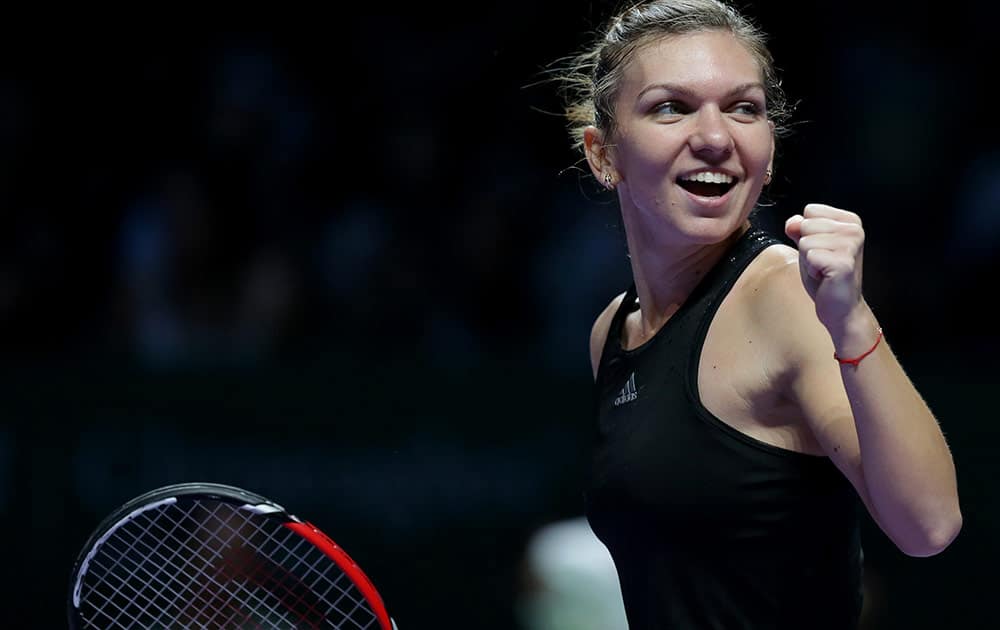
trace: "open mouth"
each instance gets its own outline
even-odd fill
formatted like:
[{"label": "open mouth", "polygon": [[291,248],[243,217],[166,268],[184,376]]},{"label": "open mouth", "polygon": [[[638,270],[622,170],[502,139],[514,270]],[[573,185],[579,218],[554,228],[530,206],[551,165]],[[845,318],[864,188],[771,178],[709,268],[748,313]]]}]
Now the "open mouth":
[{"label": "open mouth", "polygon": [[691,175],[683,176],[677,180],[678,185],[694,195],[705,197],[720,197],[724,195],[735,186],[737,178],[727,174],[706,172],[702,172]]}]

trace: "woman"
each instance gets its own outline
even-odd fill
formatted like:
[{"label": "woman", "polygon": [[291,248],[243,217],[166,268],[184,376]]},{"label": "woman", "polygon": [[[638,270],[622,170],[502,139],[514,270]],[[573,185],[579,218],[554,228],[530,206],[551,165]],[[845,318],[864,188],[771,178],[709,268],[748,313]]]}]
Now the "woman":
[{"label": "woman", "polygon": [[763,33],[731,7],[715,0],[662,0],[638,4],[617,16],[594,46],[563,76],[578,96],[568,109],[572,132],[598,181],[617,194],[635,282],[596,318],[590,344],[598,401],[598,431],[586,508],[592,528],[613,553],[632,630],[671,628],[856,628],[861,607],[861,557],[857,500],[899,549],[912,556],[930,556],[946,549],[961,528],[954,464],[936,419],[899,365],[862,293],[863,226],[856,213],[819,203],[809,204],[784,225],[795,249],[757,229],[750,219],[763,186],[770,182],[776,141],[786,112]]}]

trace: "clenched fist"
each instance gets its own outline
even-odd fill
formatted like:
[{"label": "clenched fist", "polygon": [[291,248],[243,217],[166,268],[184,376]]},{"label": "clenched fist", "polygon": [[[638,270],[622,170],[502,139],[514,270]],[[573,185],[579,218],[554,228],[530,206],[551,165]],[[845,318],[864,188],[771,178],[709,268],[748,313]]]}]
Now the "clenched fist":
[{"label": "clenched fist", "polygon": [[862,263],[865,235],[860,217],[854,213],[823,204],[807,204],[801,215],[794,215],[786,221],[785,232],[798,246],[800,272],[805,289],[814,301],[818,318],[833,334],[843,330],[849,317],[863,303],[862,292]]}]

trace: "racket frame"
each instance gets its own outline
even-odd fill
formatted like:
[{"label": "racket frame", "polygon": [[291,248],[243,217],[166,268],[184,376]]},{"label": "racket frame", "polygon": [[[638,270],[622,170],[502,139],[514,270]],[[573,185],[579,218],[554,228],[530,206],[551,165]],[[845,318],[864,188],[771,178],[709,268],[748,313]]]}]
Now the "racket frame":
[{"label": "racket frame", "polygon": [[395,622],[387,613],[381,596],[370,579],[345,550],[314,525],[287,511],[284,507],[261,495],[235,486],[211,482],[188,482],[162,486],[135,497],[120,506],[104,518],[86,540],[73,565],[70,577],[67,615],[70,630],[81,630],[83,626],[79,616],[80,592],[91,561],[103,545],[117,530],[143,513],[176,502],[181,498],[195,497],[228,503],[242,509],[274,519],[306,540],[332,560],[351,580],[368,603],[383,630],[398,630]]}]

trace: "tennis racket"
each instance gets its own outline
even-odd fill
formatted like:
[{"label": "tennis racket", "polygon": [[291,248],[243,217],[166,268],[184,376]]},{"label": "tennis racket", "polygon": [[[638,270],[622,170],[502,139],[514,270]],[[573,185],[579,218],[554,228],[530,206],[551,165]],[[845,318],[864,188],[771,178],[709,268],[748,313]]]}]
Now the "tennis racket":
[{"label": "tennis racket", "polygon": [[73,567],[69,588],[68,617],[71,630],[156,629],[179,628],[220,629],[291,629],[396,630],[372,582],[342,548],[309,522],[301,520],[265,497],[235,487],[211,483],[187,483],[160,487],[128,501],[100,523],[80,552]]}]

